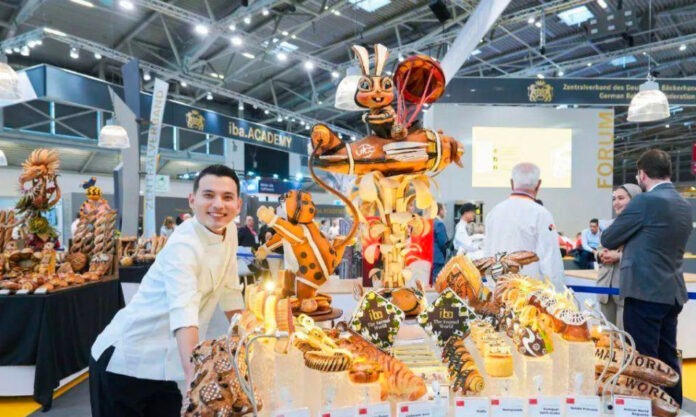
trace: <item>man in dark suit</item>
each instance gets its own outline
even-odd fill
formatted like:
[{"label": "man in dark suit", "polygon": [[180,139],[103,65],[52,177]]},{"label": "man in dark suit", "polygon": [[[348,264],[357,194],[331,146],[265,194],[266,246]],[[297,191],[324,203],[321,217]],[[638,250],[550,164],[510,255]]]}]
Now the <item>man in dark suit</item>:
[{"label": "man in dark suit", "polygon": [[249,247],[258,248],[259,242],[257,233],[254,228],[254,218],[251,216],[246,216],[245,222],[245,226],[240,226],[238,229],[238,246],[243,247]]},{"label": "man in dark suit", "polygon": [[430,284],[434,285],[437,276],[444,266],[446,259],[448,238],[445,224],[444,224],[443,220],[446,215],[446,210],[443,204],[438,203],[438,213],[434,221],[433,246],[433,264],[431,272]]},{"label": "man in dark suit", "polygon": [[[624,328],[634,338],[638,352],[661,359],[681,374],[677,354],[676,337],[678,316],[687,300],[687,292],[683,276],[683,258],[686,244],[692,229],[692,217],[690,204],[680,196],[671,182],[671,162],[668,153],[658,150],[648,150],[637,161],[638,174],[636,178],[644,193],[636,196],[601,236],[601,244],[608,249],[616,249],[623,246],[620,279],[620,294],[625,300],[624,317]],[[675,387],[665,389],[678,403],[682,403],[682,378]]]}]

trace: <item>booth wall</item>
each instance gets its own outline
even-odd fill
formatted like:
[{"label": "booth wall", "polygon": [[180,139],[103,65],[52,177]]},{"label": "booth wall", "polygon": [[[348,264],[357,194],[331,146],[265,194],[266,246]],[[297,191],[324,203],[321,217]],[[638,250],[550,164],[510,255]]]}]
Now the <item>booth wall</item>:
[{"label": "booth wall", "polygon": [[537,107],[474,106],[450,104],[436,104],[424,117],[425,126],[443,130],[445,134],[453,137],[464,145],[463,168],[452,165],[436,177],[440,190],[439,201],[446,202],[449,209],[446,222],[450,236],[454,233],[452,226],[455,215],[451,213],[454,200],[484,201],[484,215],[510,194],[510,188],[481,188],[472,186],[472,127],[572,128],[572,188],[545,188],[543,181],[545,172],[541,172],[542,186],[538,197],[554,216],[557,230],[572,238],[587,226],[591,218],[610,219],[612,215],[611,205],[613,174],[613,109],[560,109]]}]

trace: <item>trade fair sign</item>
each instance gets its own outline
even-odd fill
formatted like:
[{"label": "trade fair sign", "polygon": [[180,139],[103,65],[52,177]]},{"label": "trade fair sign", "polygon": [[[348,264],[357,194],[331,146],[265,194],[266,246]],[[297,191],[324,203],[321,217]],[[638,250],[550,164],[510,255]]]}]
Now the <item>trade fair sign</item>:
[{"label": "trade fair sign", "polygon": [[[463,77],[453,79],[447,87],[444,97],[440,99],[439,103],[492,104],[577,105],[628,106],[634,95],[638,93],[640,86],[646,79],[559,78],[495,78]],[[688,79],[658,79],[660,90],[665,93],[671,105],[690,106],[696,105],[696,80]]]}]

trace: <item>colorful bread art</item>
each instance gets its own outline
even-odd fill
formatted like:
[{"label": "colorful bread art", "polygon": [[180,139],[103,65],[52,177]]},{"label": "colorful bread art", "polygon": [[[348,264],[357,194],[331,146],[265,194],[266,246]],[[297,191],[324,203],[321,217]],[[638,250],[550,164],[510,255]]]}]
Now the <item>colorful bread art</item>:
[{"label": "colorful bread art", "polygon": [[278,232],[255,252],[256,259],[263,259],[271,252],[282,245],[286,245],[286,254],[292,253],[298,266],[284,282],[284,295],[293,296],[297,299],[293,301],[294,309],[308,314],[317,313],[324,313],[331,310],[330,297],[317,293],[318,289],[325,283],[341,261],[345,247],[351,242],[357,228],[357,221],[348,237],[340,237],[330,241],[320,230],[315,223],[316,208],[309,193],[302,191],[292,190],[284,195],[281,200],[288,219],[279,218],[272,208],[261,206],[257,212],[258,218]]},{"label": "colorful bread art", "polygon": [[443,362],[447,365],[453,392],[460,395],[466,395],[475,396],[480,394],[485,387],[484,380],[477,367],[473,358],[467,349],[464,343],[464,338],[456,337],[450,337],[443,348],[442,355]]}]

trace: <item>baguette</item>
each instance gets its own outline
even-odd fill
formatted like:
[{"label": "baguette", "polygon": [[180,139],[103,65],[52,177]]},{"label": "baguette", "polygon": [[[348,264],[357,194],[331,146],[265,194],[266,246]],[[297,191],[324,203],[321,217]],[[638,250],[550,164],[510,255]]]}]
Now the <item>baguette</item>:
[{"label": "baguette", "polygon": [[[669,366],[660,360],[655,358],[636,353],[623,374],[660,386],[669,387],[675,386],[679,380],[679,374]],[[600,373],[603,371],[609,358],[610,349],[607,347],[595,347],[596,371]],[[619,361],[622,357],[617,349],[615,349],[608,367],[608,372],[614,373],[618,372],[620,365]]]},{"label": "baguette", "polygon": [[[679,404],[663,390],[657,386],[646,381],[642,381],[627,375],[619,375],[617,384],[612,392],[616,395],[621,395],[648,398],[652,401],[652,415],[656,417],[673,417],[679,414]],[[603,390],[608,395],[611,388],[610,382],[614,374],[608,374],[598,385],[598,395],[602,395]]]}]

